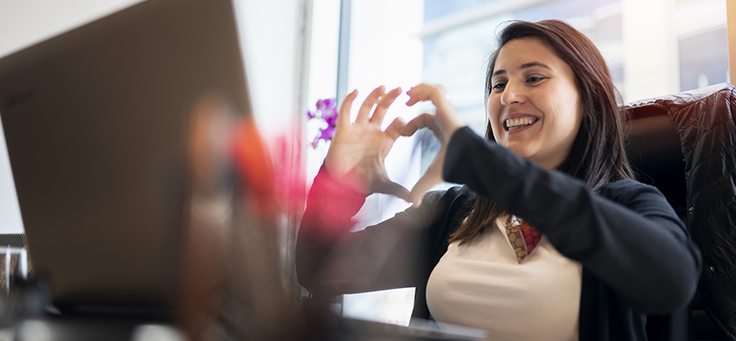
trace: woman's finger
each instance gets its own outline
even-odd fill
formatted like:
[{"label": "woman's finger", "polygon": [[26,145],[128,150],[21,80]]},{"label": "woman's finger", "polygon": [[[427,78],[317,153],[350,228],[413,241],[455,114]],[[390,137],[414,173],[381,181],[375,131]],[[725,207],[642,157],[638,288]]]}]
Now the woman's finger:
[{"label": "woman's finger", "polygon": [[401,136],[404,129],[407,123],[401,118],[396,118],[389,126],[385,131],[388,135],[391,138],[395,141],[397,139]]},{"label": "woman's finger", "polygon": [[374,192],[387,194],[395,196],[404,200],[410,203],[410,192],[404,187],[399,184],[389,180],[385,178],[385,181],[382,181],[374,190]]},{"label": "woman's finger", "polygon": [[407,106],[412,106],[422,100],[419,97],[418,91],[413,90],[417,87],[414,87],[407,91],[407,95],[410,97],[408,101],[406,103]]},{"label": "woman's finger", "polygon": [[407,122],[403,130],[399,133],[403,136],[411,136],[418,130],[424,128],[429,128],[433,130],[432,128],[436,126],[435,121],[436,117],[433,115],[428,113],[424,113]]},{"label": "woman's finger", "polygon": [[384,86],[380,86],[373,90],[364,101],[359,110],[356,120],[356,122],[364,122],[362,123],[368,122],[370,118],[370,114],[371,110],[380,97],[384,95],[385,88]]},{"label": "woman's finger", "polygon": [[458,129],[466,125],[458,116],[455,110],[447,98],[444,88],[440,85],[420,84],[406,92],[411,97],[407,105],[412,105],[420,101],[425,101],[429,100],[436,106],[436,115],[430,115],[432,119],[425,117],[414,123],[410,121],[402,135],[409,136],[422,127],[430,128],[441,142],[448,138]]},{"label": "woman's finger", "polygon": [[350,111],[352,104],[354,100],[357,96],[358,91],[356,89],[346,96],[342,103],[338,114],[337,121],[337,126],[346,126],[350,124]]},{"label": "woman's finger", "polygon": [[425,101],[429,99],[426,95],[426,91],[424,91],[423,86],[425,84],[420,84],[416,86],[411,88],[406,92],[409,97],[410,97],[408,103],[407,101],[406,105],[411,106],[421,101]]},{"label": "woman's finger", "polygon": [[439,85],[420,84],[410,89],[407,93],[410,97],[409,101],[406,103],[409,107],[421,101],[431,101],[435,106],[439,106],[445,104],[446,98],[445,91],[443,87]]},{"label": "woman's finger", "polygon": [[384,95],[378,103],[374,112],[371,118],[370,117],[370,122],[380,125],[389,107],[400,94],[401,94],[402,90],[401,88],[396,88]]}]

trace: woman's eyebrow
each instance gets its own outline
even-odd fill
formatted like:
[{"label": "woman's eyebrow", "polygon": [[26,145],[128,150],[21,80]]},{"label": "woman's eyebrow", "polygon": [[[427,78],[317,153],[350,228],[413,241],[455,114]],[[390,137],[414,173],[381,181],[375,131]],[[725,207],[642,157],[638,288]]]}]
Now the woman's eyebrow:
[{"label": "woman's eyebrow", "polygon": [[545,64],[544,64],[540,62],[529,62],[531,63],[526,63],[521,65],[519,68],[520,69],[525,69],[535,67],[542,67],[551,70],[551,68]]},{"label": "woman's eyebrow", "polygon": [[[526,69],[534,67],[542,67],[547,69],[552,70],[549,66],[543,63],[534,61],[536,62],[531,62],[523,64],[518,68],[521,70]],[[496,70],[493,74],[493,76],[502,75],[502,74],[506,74],[506,70]]]}]

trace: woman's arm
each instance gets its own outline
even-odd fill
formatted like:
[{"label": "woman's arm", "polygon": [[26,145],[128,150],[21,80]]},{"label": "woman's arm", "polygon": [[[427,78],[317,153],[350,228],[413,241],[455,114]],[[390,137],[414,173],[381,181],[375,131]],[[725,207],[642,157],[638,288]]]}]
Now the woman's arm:
[{"label": "woman's arm", "polygon": [[[307,289],[336,294],[416,285],[416,271],[426,271],[421,265],[426,263],[416,250],[423,247],[422,238],[428,219],[432,217],[431,204],[421,208],[412,208],[385,222],[357,233],[347,233],[353,225],[351,219],[363,204],[366,195],[377,192],[391,194],[409,200],[409,191],[388,179],[383,161],[406,124],[398,118],[385,130],[381,130],[381,124],[389,106],[401,92],[400,87],[384,94],[384,87],[379,87],[371,92],[360,107],[354,122],[350,123],[350,108],[356,96],[356,91],[349,94],[342,103],[337,119],[337,129],[323,166],[313,185],[309,195],[307,209],[302,220],[297,243],[297,269],[299,280]],[[429,195],[433,199],[439,195]]]},{"label": "woman's arm", "polygon": [[701,264],[700,253],[689,237],[684,227],[662,194],[655,188],[632,180],[615,182],[599,194],[590,192],[582,182],[563,173],[545,170],[492,142],[486,141],[466,127],[459,130],[450,138],[443,170],[444,180],[467,184],[472,190],[493,200],[503,209],[527,220],[546,235],[552,243],[562,254],[581,263],[622,297],[634,308],[646,313],[665,313],[673,311],[689,303],[697,286]]},{"label": "woman's arm", "polygon": [[296,265],[299,282],[311,292],[320,292],[333,295],[405,287],[418,286],[424,272],[429,271],[429,256],[433,244],[437,244],[440,238],[432,238],[436,243],[426,239],[431,235],[443,235],[445,231],[434,231],[434,229],[449,228],[439,223],[448,210],[447,198],[454,198],[451,190],[447,192],[431,192],[427,194],[421,207],[412,207],[385,221],[357,232],[348,232],[353,225],[351,218],[361,207],[366,196],[334,180],[323,167],[315,179],[309,195],[307,208],[303,217],[298,236],[296,255]]}]

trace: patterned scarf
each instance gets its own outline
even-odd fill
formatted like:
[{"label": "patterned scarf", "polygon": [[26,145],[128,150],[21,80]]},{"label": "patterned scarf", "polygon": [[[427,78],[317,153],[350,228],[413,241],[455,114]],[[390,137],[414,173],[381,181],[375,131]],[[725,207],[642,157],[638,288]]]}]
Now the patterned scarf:
[{"label": "patterned scarf", "polygon": [[509,216],[505,225],[508,238],[516,254],[518,263],[521,263],[534,249],[541,239],[542,234],[527,222],[515,216]]}]

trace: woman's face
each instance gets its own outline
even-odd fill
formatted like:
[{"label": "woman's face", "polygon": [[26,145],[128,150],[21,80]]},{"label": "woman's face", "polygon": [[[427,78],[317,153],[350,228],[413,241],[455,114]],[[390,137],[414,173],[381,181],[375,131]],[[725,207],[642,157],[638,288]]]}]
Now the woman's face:
[{"label": "woman's face", "polygon": [[582,120],[583,109],[572,69],[538,38],[526,37],[507,42],[500,51],[496,60],[492,77],[492,88],[488,101],[488,113],[494,137],[497,143],[507,147],[520,156],[533,161],[543,167],[549,169],[557,169],[564,161],[570,152]]}]

